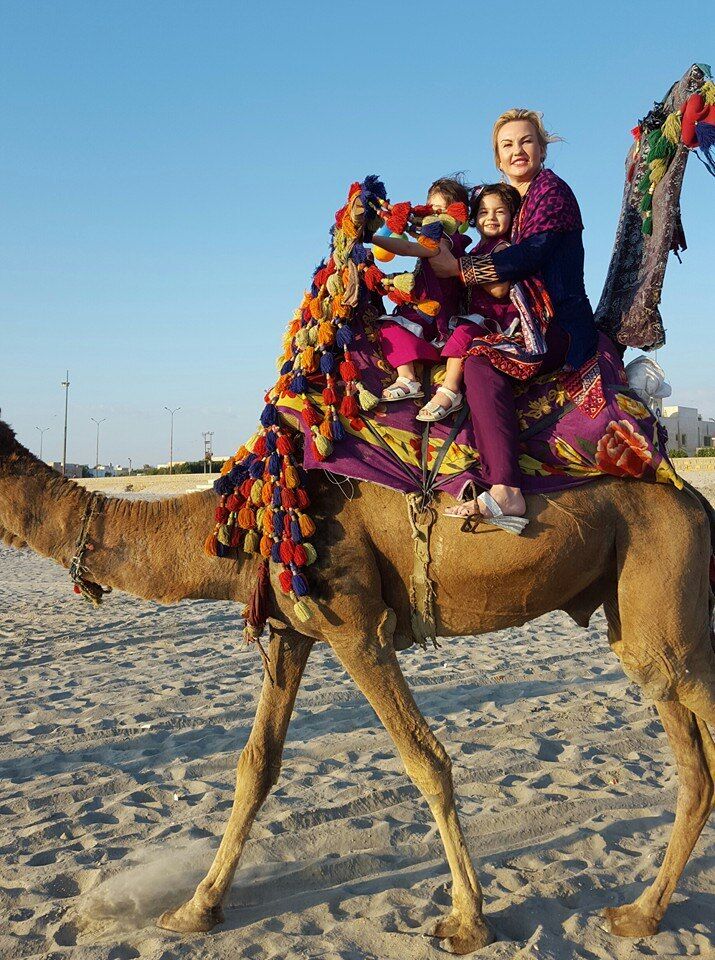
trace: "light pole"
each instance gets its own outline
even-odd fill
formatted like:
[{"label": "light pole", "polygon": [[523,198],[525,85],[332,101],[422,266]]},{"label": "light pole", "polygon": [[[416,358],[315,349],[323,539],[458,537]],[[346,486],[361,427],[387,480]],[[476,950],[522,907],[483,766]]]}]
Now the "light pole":
[{"label": "light pole", "polygon": [[65,400],[64,423],[63,455],[62,460],[62,475],[66,476],[66,459],[67,437],[68,411],[68,390],[70,384],[68,370],[66,372],[66,379],[60,385],[65,388]]},{"label": "light pole", "polygon": [[96,455],[95,470],[97,470],[99,466],[99,432],[100,424],[106,421],[107,418],[102,418],[98,420],[92,417],[91,420],[95,423],[97,428],[96,435]]},{"label": "light pole", "polygon": [[170,456],[169,475],[173,474],[173,420],[174,414],[182,408],[177,408],[171,409],[166,406],[163,408],[170,413],[171,420],[170,435]]},{"label": "light pole", "polygon": [[128,457],[129,469],[129,476],[133,475],[132,474],[132,458],[130,457]]},{"label": "light pole", "polygon": [[213,455],[212,444],[213,431],[202,432],[202,434],[204,441],[204,473],[207,473],[207,464],[208,466],[208,473],[211,474],[212,470],[212,459]]},{"label": "light pole", "polygon": [[38,426],[34,427],[40,432],[40,446],[39,457],[41,461],[43,458],[43,436],[46,431],[50,429],[50,427],[41,428]]}]

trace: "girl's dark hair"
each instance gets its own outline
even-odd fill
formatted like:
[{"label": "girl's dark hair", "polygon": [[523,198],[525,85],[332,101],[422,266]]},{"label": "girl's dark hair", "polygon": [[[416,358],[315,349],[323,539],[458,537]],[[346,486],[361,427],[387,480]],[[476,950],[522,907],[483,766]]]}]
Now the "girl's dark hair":
[{"label": "girl's dark hair", "polygon": [[491,194],[498,195],[511,214],[513,221],[521,205],[521,196],[516,188],[507,183],[497,182],[497,183],[481,185],[472,189],[469,202],[469,224],[476,227],[479,204],[482,198]]},{"label": "girl's dark hair", "polygon": [[469,192],[467,187],[462,178],[458,173],[451,177],[447,177],[441,178],[433,182],[430,186],[427,193],[428,198],[433,193],[438,192],[442,193],[449,203],[462,202],[469,208]]}]

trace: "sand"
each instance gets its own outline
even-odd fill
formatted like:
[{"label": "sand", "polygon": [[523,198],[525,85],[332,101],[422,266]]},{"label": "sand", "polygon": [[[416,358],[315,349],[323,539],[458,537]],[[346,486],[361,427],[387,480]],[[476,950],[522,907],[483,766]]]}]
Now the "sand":
[{"label": "sand", "polygon": [[[237,754],[247,738],[261,680],[260,657],[241,643],[238,609],[232,604],[195,601],[167,607],[114,593],[99,611],[72,595],[66,573],[45,559],[1,547],[0,584],[3,708],[0,729],[0,847],[0,957],[129,960],[133,958],[319,958],[348,960],[446,957],[424,932],[449,902],[447,866],[429,809],[403,773],[385,731],[328,648],[314,649],[298,699],[279,783],[259,814],[229,897],[225,922],[213,934],[184,937],[155,928],[152,918],[189,895],[211,859],[231,807]],[[401,659],[418,703],[453,760],[460,814],[485,892],[486,910],[500,940],[476,955],[494,960],[625,960],[632,957],[715,957],[715,831],[712,820],[700,838],[656,939],[629,941],[605,933],[600,910],[636,897],[656,872],[674,816],[676,769],[655,711],[625,677],[608,647],[600,614],[583,630],[562,614],[551,614],[521,629],[446,641],[439,651],[408,650]],[[161,496],[161,485],[134,496]]]}]

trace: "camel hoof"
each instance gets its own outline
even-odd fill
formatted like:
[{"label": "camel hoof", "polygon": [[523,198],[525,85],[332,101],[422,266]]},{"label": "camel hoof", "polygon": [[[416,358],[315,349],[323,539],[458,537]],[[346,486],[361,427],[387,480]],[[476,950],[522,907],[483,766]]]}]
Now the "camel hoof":
[{"label": "camel hoof", "polygon": [[485,921],[481,919],[470,923],[462,922],[457,931],[441,941],[441,947],[455,955],[465,955],[481,949],[495,941],[495,936]]},{"label": "camel hoof", "polygon": [[634,903],[615,908],[608,908],[603,912],[607,922],[607,930],[612,934],[623,937],[640,938],[652,936],[658,933],[659,925],[659,920],[652,916],[647,915]]},{"label": "camel hoof", "polygon": [[441,940],[456,935],[460,927],[461,923],[459,916],[455,913],[450,913],[438,921],[434,927],[430,936]]},{"label": "camel hoof", "polygon": [[225,919],[220,906],[209,909],[198,908],[193,901],[189,900],[173,911],[165,911],[157,921],[157,925],[164,929],[181,933],[208,932]]}]

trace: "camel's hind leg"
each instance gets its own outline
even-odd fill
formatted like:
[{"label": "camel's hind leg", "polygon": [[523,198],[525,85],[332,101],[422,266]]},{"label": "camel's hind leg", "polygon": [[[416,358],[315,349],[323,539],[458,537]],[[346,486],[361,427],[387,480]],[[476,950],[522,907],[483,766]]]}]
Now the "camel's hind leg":
[{"label": "camel's hind leg", "polygon": [[330,642],[338,657],[370,703],[393,740],[402,759],[407,773],[428,801],[441,835],[452,876],[452,913],[437,925],[433,936],[447,940],[452,953],[465,954],[479,949],[492,941],[493,937],[482,914],[482,893],[464,839],[455,808],[450,759],[418,709],[401,671],[392,645],[390,623],[395,614],[387,610],[376,636],[366,640],[349,639],[343,642]]},{"label": "camel's hind leg", "polygon": [[715,747],[704,723],[696,718],[692,712],[678,702],[658,702],[656,705],[676,758],[679,780],[679,787],[675,821],[663,863],[652,885],[632,904],[606,910],[610,932],[626,937],[643,937],[655,934],[669,903],[679,878],[712,808],[715,771]]},{"label": "camel's hind leg", "polygon": [[218,851],[206,877],[200,883],[191,899],[173,911],[166,911],[157,923],[164,928],[184,932],[208,931],[223,919],[222,904],[230,885],[255,816],[278,778],[285,739],[296,696],[313,641],[292,631],[284,631],[271,639],[269,651],[271,673],[275,683],[266,675],[251,733],[238,761],[236,786],[232,812]]}]

